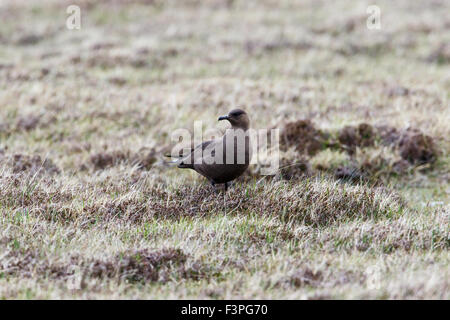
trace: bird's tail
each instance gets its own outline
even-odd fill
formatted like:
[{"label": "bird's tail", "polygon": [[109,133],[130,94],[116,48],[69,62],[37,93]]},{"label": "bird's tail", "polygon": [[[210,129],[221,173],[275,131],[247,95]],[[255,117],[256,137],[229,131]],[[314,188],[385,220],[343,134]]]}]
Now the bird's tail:
[{"label": "bird's tail", "polygon": [[165,155],[165,157],[171,158],[175,159],[172,161],[168,161],[164,163],[170,166],[171,165],[175,165],[179,168],[193,168],[193,165],[184,163],[182,160],[184,157],[179,157],[168,154]]},{"label": "bird's tail", "polygon": [[170,161],[164,161],[163,163],[164,165],[173,166],[177,166],[179,164],[180,160],[180,158],[179,157],[175,157],[169,154],[164,154],[164,157],[170,158],[174,159]]},{"label": "bird's tail", "polygon": [[178,168],[188,168],[193,169],[193,165],[191,164],[187,164],[182,161],[181,160],[178,164]]}]

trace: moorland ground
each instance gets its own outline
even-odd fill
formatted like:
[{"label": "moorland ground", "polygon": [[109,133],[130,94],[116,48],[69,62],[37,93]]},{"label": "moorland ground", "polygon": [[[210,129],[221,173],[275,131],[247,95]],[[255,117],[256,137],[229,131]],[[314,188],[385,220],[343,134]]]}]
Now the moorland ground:
[{"label": "moorland ground", "polygon": [[[127,1],[0,1],[0,299],[72,298],[308,298],[428,298],[449,299],[449,189],[450,5],[448,1],[376,1],[381,10],[381,30],[367,30],[366,1],[165,1],[153,0]],[[180,128],[191,129],[194,119],[203,121],[205,128],[227,128],[215,119],[238,105],[250,112],[253,128],[278,128],[282,131],[280,162],[283,167],[274,177],[261,177],[255,165],[226,193],[216,191],[199,175],[164,165],[162,155],[171,146],[171,131]],[[66,7],[71,4],[81,6],[81,30],[66,29]]]}]

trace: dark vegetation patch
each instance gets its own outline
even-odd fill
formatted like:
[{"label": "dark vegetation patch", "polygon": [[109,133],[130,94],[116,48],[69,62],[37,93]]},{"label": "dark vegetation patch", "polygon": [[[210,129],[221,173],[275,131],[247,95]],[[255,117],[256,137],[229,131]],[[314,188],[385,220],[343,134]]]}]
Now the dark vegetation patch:
[{"label": "dark vegetation patch", "polygon": [[363,283],[367,279],[363,273],[349,270],[342,270],[334,272],[323,270],[313,270],[308,267],[303,267],[284,277],[275,283],[275,286],[287,289],[292,288],[300,288],[309,287],[316,288],[333,287],[350,283]]},{"label": "dark vegetation patch", "polygon": [[101,170],[121,163],[127,159],[127,157],[126,153],[120,151],[117,151],[108,153],[105,152],[97,153],[90,156],[89,160],[88,165],[91,165],[94,169],[95,170]]},{"label": "dark vegetation patch", "polygon": [[102,41],[104,42],[97,42],[90,47],[90,48],[92,51],[105,50],[114,48],[118,46],[118,44],[114,42],[108,42]]},{"label": "dark vegetation patch", "polygon": [[[355,126],[347,126],[335,132],[326,132],[316,129],[310,120],[299,120],[294,122],[287,123],[281,130],[280,145],[281,151],[294,146],[299,156],[293,159],[280,159],[280,176],[287,180],[315,175],[308,164],[308,159],[321,151],[328,149],[345,151],[349,156],[347,164],[333,169],[331,173],[335,178],[355,182],[360,182],[368,180],[375,181],[381,177],[399,176],[409,172],[415,165],[433,164],[440,154],[434,138],[423,133],[418,129],[412,128],[401,130],[388,126],[381,126],[375,127],[365,122]],[[388,147],[398,158],[395,162],[380,155],[360,159],[356,158],[357,149],[376,148],[381,145]],[[316,168],[323,172],[329,170],[320,166]]]},{"label": "dark vegetation patch", "polygon": [[378,134],[379,135],[381,144],[385,146],[393,146],[397,144],[400,138],[401,134],[395,127],[387,126],[388,125],[384,125],[376,127]]},{"label": "dark vegetation patch", "polygon": [[429,62],[433,63],[442,64],[446,64],[450,63],[450,44],[448,43],[442,43],[430,53],[426,60]]},{"label": "dark vegetation patch", "polygon": [[375,142],[376,134],[374,129],[370,124],[362,123],[356,127],[350,126],[346,126],[339,132],[338,139],[340,143],[342,148],[346,150],[350,154],[354,154],[356,147],[366,147],[373,146]]},{"label": "dark vegetation patch", "polygon": [[47,158],[43,158],[39,155],[33,155],[15,154],[10,157],[0,155],[0,162],[5,164],[11,168],[13,173],[17,173],[26,172],[31,176],[37,173],[45,174],[56,174],[60,173],[59,168],[53,163],[51,159]]},{"label": "dark vegetation patch", "polygon": [[115,85],[120,86],[126,85],[127,81],[125,78],[117,76],[115,76],[113,77],[108,78],[108,82]]},{"label": "dark vegetation patch", "polygon": [[138,69],[149,67],[162,69],[166,67],[167,63],[164,61],[164,57],[158,54],[152,55],[146,55],[141,52],[120,55],[111,53],[106,50],[98,50],[88,55],[82,56],[77,55],[70,58],[70,62],[73,64],[84,64],[88,68],[94,68],[96,67],[104,69],[111,69],[121,67],[130,67]]},{"label": "dark vegetation patch", "polygon": [[86,184],[68,190],[47,176],[43,176],[37,181],[32,179],[28,173],[23,172],[16,174],[0,176],[0,198],[2,206],[16,213],[10,216],[18,218],[24,215],[32,215],[44,220],[59,223],[64,225],[73,223],[81,227],[86,227],[99,221],[105,221],[118,220],[136,222],[151,218],[148,211],[147,199],[141,199],[142,195],[138,193],[133,197],[114,199],[109,197],[92,199],[92,193],[112,194],[131,192],[129,188],[131,181],[114,189],[109,186],[98,189],[94,185]]},{"label": "dark vegetation patch", "polygon": [[[124,198],[115,199],[108,197],[89,201],[90,190],[96,186],[83,186],[84,194],[77,191],[62,191],[64,187],[54,187],[54,182],[43,179],[38,185],[30,184],[18,175],[7,177],[1,177],[0,197],[2,206],[13,212],[11,219],[19,219],[24,215],[31,215],[50,221],[65,224],[74,224],[82,229],[93,224],[120,221],[140,224],[158,219],[172,219],[177,220],[183,217],[198,219],[222,211],[234,215],[246,214],[250,213],[263,216],[274,215],[280,222],[280,227],[249,230],[248,237],[253,243],[269,243],[280,240],[287,241],[295,239],[296,235],[283,227],[294,224],[313,226],[328,226],[353,220],[378,220],[384,217],[391,217],[401,213],[405,205],[403,199],[384,188],[380,188],[334,184],[329,181],[319,182],[298,181],[294,183],[281,181],[255,185],[237,185],[227,192],[225,207],[223,196],[217,194],[206,185],[184,186],[172,191],[165,185],[157,185],[137,191]],[[378,224],[374,227],[357,233],[364,236],[355,237],[353,231],[347,239],[309,240],[310,245],[325,241],[321,248],[326,248],[329,241],[334,249],[337,242],[348,249],[356,248],[361,251],[382,247],[386,254],[399,249],[447,249],[450,243],[446,232],[434,229],[428,233],[419,232],[411,227]],[[105,267],[108,273],[112,272],[106,260],[93,263]],[[125,194],[130,191],[128,187],[122,187],[121,192]],[[102,191],[96,188],[96,192],[110,193],[113,191]],[[73,194],[79,194],[76,199]]]},{"label": "dark vegetation patch", "polygon": [[354,183],[369,183],[372,185],[377,185],[381,184],[389,178],[395,176],[401,176],[407,174],[412,168],[410,163],[402,159],[393,161],[380,154],[374,156],[356,160],[351,160],[348,165],[341,165],[334,170],[334,178]]},{"label": "dark vegetation patch", "polygon": [[51,262],[49,258],[35,250],[14,250],[9,250],[0,262],[0,274],[8,276],[17,276],[29,278],[39,277],[66,280],[75,275],[75,270],[79,269],[85,277],[103,279],[115,279],[120,282],[160,282],[164,283],[173,280],[188,279],[197,280],[213,276],[216,272],[197,261],[190,261],[189,257],[181,249],[169,248],[157,250],[144,249],[140,250],[129,250],[105,259],[86,259],[79,255],[72,256],[69,263]]},{"label": "dark vegetation patch", "polygon": [[12,63],[0,63],[0,70],[8,70],[13,69],[15,65]]},{"label": "dark vegetation patch", "polygon": [[338,179],[355,183],[362,182],[365,180],[365,176],[358,167],[359,166],[340,166],[335,170],[334,175],[336,179]]},{"label": "dark vegetation patch", "polygon": [[[40,114],[30,114],[28,115],[20,116],[15,120],[15,124],[13,121],[5,122],[0,122],[0,134],[5,133],[3,134],[9,135],[13,133],[28,132],[40,128],[45,128],[47,127],[56,121],[56,117],[51,115],[44,116]],[[32,104],[36,103],[36,99],[37,98],[33,97],[29,100]]]},{"label": "dark vegetation patch", "polygon": [[91,155],[88,161],[84,166],[84,168],[91,168],[94,170],[101,170],[118,165],[125,162],[133,166],[137,165],[139,169],[145,170],[149,170],[157,160],[157,152],[153,149],[142,149],[135,153],[128,151],[122,151],[102,152],[96,153]]},{"label": "dark vegetation patch", "polygon": [[281,131],[280,136],[280,146],[282,150],[293,146],[300,153],[309,155],[313,155],[329,146],[334,145],[330,141],[330,135],[320,130],[315,128],[311,120],[308,119],[304,120],[298,120],[294,122],[290,122],[285,125]]},{"label": "dark vegetation patch", "polygon": [[[83,186],[83,192],[77,198],[73,196],[73,192],[61,191],[61,187],[55,188],[50,181],[28,186],[17,177],[3,179],[0,193],[2,204],[14,212],[30,214],[46,220],[58,222],[63,224],[72,223],[83,226],[115,220],[141,224],[156,219],[173,219],[177,220],[183,217],[201,218],[222,211],[231,214],[239,214],[274,215],[284,223],[290,223],[310,225],[326,225],[353,220],[368,220],[395,215],[405,205],[385,189],[357,186],[339,185],[330,181],[314,182],[310,181],[296,182],[273,181],[264,184],[250,185],[236,185],[227,193],[225,207],[223,196],[216,193],[212,188],[205,185],[191,186],[184,186],[172,191],[165,185],[157,185],[130,193],[130,184],[117,191],[123,194],[129,193],[126,197],[116,198],[107,196],[89,202],[90,189],[94,186]],[[95,192],[108,195],[114,193],[111,188],[99,189],[95,187]],[[48,187],[43,186],[48,183]],[[262,199],[261,194],[265,195]]]},{"label": "dark vegetation patch", "polygon": [[337,179],[354,183],[369,183],[374,186],[382,184],[387,179],[394,176],[400,176],[410,172],[411,166],[406,160],[398,160],[393,163],[389,160],[378,154],[376,157],[358,162],[359,161],[353,161],[348,165],[344,165],[337,167],[334,171],[334,177]]},{"label": "dark vegetation patch", "polygon": [[434,138],[425,134],[416,128],[408,128],[404,130],[398,130],[395,128],[387,126],[379,126],[377,130],[382,144],[397,149],[402,159],[407,161],[412,164],[418,164],[433,163],[439,156],[440,152]]},{"label": "dark vegetation patch", "polygon": [[258,245],[264,245],[268,243],[272,243],[276,241],[284,241],[282,242],[293,240],[295,237],[292,231],[287,227],[285,225],[275,226],[274,225],[264,226],[264,228],[255,224],[245,227],[246,232],[242,235],[252,243]]},{"label": "dark vegetation patch", "polygon": [[423,134],[420,130],[416,129],[409,129],[403,132],[398,144],[399,149],[401,157],[406,160],[413,164],[420,164],[431,163],[435,161],[439,153],[436,146],[433,138],[427,135]]},{"label": "dark vegetation patch", "polygon": [[[0,71],[1,79],[8,82],[21,82],[34,80],[38,81],[39,80],[44,80],[48,75],[53,74],[56,76],[61,74],[58,72],[53,73],[53,70],[45,67],[28,69],[24,67],[15,65],[5,65],[0,67]],[[33,105],[33,100],[29,102]]]},{"label": "dark vegetation patch", "polygon": [[328,21],[332,23],[323,23],[318,26],[314,26],[310,28],[311,32],[318,34],[323,34],[327,33],[333,36],[337,36],[341,34],[348,34],[353,32],[359,28],[366,26],[366,22],[367,16],[354,16],[346,19],[342,21]]},{"label": "dark vegetation patch", "polygon": [[0,122],[0,135],[3,134],[8,134],[10,130],[10,126],[9,123],[5,122]]},{"label": "dark vegetation patch", "polygon": [[387,93],[389,97],[407,96],[410,94],[410,90],[408,88],[401,86],[392,86],[387,89]]},{"label": "dark vegetation patch", "polygon": [[15,44],[21,46],[26,46],[35,45],[42,41],[46,38],[46,35],[44,34],[29,33],[27,34],[23,34],[16,38],[14,41]]},{"label": "dark vegetation patch", "polygon": [[70,272],[63,266],[49,263],[47,259],[36,250],[28,249],[7,249],[7,251],[0,262],[0,274],[7,276],[13,275],[25,278],[31,278],[37,275],[44,277],[61,278],[69,276]]},{"label": "dark vegetation patch", "polygon": [[254,165],[250,165],[243,175],[236,180],[247,183],[254,181],[254,182],[263,180],[266,181],[293,180],[297,180],[307,178],[316,175],[310,164],[308,158],[301,155],[295,159],[283,155],[279,160],[279,167],[275,174],[271,175],[262,175],[263,166],[259,164]]},{"label": "dark vegetation patch", "polygon": [[[231,192],[227,193],[226,209],[223,205],[223,198],[205,188],[184,187],[169,195],[166,191],[160,190],[155,200],[147,202],[147,212],[154,216],[168,218],[177,218],[181,216],[201,216],[224,210],[230,211],[239,206],[239,213],[251,212],[259,215],[276,214],[284,223],[289,221],[309,225],[327,225],[337,222],[355,219],[376,219],[383,216],[392,216],[403,206],[393,198],[387,191],[362,187],[341,186],[329,182],[306,182],[293,184],[279,181],[266,184],[259,184],[253,187],[235,186]],[[265,197],[261,199],[260,195],[264,193]],[[386,201],[390,196],[392,201]]]},{"label": "dark vegetation patch", "polygon": [[274,176],[275,179],[280,178],[283,180],[293,180],[307,177],[312,175],[312,170],[310,165],[307,159],[301,157],[293,163],[286,158],[282,158],[279,163],[279,169],[277,175]]},{"label": "dark vegetation patch", "polygon": [[279,39],[274,41],[265,41],[267,42],[259,41],[249,41],[245,42],[244,46],[247,53],[251,55],[258,54],[260,55],[266,53],[270,53],[282,50],[307,50],[312,48],[314,46],[310,43],[305,41],[294,41],[286,39]]},{"label": "dark vegetation patch", "polygon": [[4,77],[8,82],[14,82],[19,81],[17,82],[26,81],[33,79],[33,73],[27,70],[19,69],[15,68],[11,68],[2,73]]},{"label": "dark vegetation patch", "polygon": [[0,175],[0,198],[3,206],[13,209],[31,209],[47,203],[64,203],[73,200],[73,195],[69,193],[61,191],[61,189],[54,188],[55,184],[55,181],[47,176],[40,178],[38,183],[32,180],[30,176],[27,172],[22,172],[10,175],[6,174]]},{"label": "dark vegetation patch", "polygon": [[30,116],[19,118],[16,124],[16,130],[21,131],[19,130],[30,131],[36,128],[39,124],[41,117],[39,116],[30,115]]},{"label": "dark vegetation patch", "polygon": [[176,279],[187,279],[198,280],[212,276],[212,270],[197,261],[188,264],[188,256],[180,249],[169,248],[155,251],[151,251],[147,249],[141,250],[130,250],[119,254],[109,259],[103,260],[91,260],[84,263],[83,265],[86,272],[90,277],[99,278],[111,278],[129,282],[167,282]]},{"label": "dark vegetation patch", "polygon": [[85,62],[88,68],[96,67],[100,67],[105,69],[110,68],[115,68],[121,66],[130,66],[134,68],[141,68],[147,66],[148,61],[142,58],[133,56],[122,55],[118,55],[114,56],[106,54],[97,54],[86,58]]},{"label": "dark vegetation patch", "polygon": [[403,224],[395,220],[384,221],[374,224],[358,226],[350,231],[343,237],[337,233],[331,240],[328,235],[323,239],[315,239],[311,242],[317,243],[320,248],[330,251],[341,250],[343,249],[349,251],[353,250],[364,251],[372,251],[380,250],[384,253],[388,254],[398,250],[402,250],[408,252],[412,250],[447,250],[450,246],[447,232],[444,227],[437,227],[438,223],[436,223],[436,227],[432,227],[426,232],[416,227]]},{"label": "dark vegetation patch", "polygon": [[[149,6],[155,6],[153,7],[163,8],[166,2],[162,0],[80,0],[76,3],[83,9],[90,10],[106,6],[124,6],[134,4]],[[68,0],[64,0],[61,5],[58,1],[58,4],[65,8],[69,5],[73,3]]]},{"label": "dark vegetation patch", "polygon": [[90,151],[92,146],[91,145],[90,143],[86,142],[83,143],[75,141],[70,141],[72,142],[67,143],[68,151],[71,153],[75,153],[88,152]]},{"label": "dark vegetation patch", "polygon": [[375,57],[386,54],[390,52],[394,49],[394,45],[390,39],[386,38],[381,40],[370,42],[364,43],[352,41],[347,42],[338,46],[335,50],[338,53],[344,56],[364,55],[366,56]]},{"label": "dark vegetation patch", "polygon": [[[136,133],[139,131],[143,131],[148,127],[156,125],[160,119],[156,117],[150,115],[150,110],[148,109],[130,108],[126,110],[101,110],[99,109],[91,111],[79,116],[85,120],[92,119],[100,120],[103,124],[103,120],[110,122],[115,127],[128,129],[130,133]],[[99,130],[97,126],[94,130]]]},{"label": "dark vegetation patch", "polygon": [[401,159],[396,161],[392,163],[387,159],[381,155],[378,155],[372,158],[364,160],[360,162],[359,167],[362,173],[368,178],[373,178],[375,179],[381,176],[385,177],[392,176],[396,175],[397,176],[407,173],[410,168],[411,168],[407,161]]},{"label": "dark vegetation patch", "polygon": [[294,272],[290,275],[280,280],[276,284],[276,286],[286,287],[290,287],[299,288],[307,286],[314,287],[318,287],[322,285],[324,278],[322,271],[318,270],[319,271],[314,271],[307,267],[305,267]]}]

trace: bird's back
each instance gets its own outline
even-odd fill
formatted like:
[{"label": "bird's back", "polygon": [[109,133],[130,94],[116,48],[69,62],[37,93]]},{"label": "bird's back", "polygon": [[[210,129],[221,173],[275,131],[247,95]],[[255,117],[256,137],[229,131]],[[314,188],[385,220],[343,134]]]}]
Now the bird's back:
[{"label": "bird's back", "polygon": [[229,129],[222,138],[207,144],[203,150],[203,154],[201,159],[197,158],[199,161],[193,164],[193,169],[204,176],[212,182],[217,183],[225,183],[233,180],[242,175],[249,165],[252,154],[252,150],[249,135],[242,130],[237,130]]}]

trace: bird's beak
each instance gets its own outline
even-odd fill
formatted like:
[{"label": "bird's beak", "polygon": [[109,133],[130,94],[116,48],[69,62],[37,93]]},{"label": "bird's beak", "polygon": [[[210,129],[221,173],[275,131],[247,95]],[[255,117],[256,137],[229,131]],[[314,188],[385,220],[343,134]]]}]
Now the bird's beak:
[{"label": "bird's beak", "polygon": [[222,116],[218,118],[218,121],[227,120],[229,119],[227,115],[226,116]]}]

